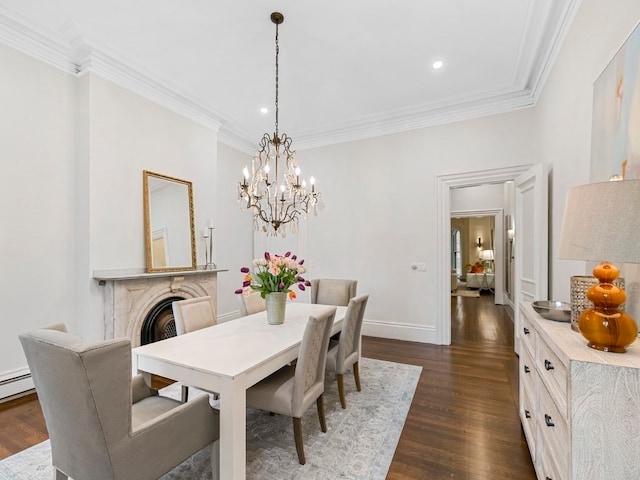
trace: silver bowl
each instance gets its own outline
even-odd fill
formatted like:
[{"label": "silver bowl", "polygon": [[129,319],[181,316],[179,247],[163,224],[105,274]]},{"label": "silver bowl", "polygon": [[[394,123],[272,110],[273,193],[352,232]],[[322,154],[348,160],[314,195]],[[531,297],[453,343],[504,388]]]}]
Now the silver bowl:
[{"label": "silver bowl", "polygon": [[571,322],[571,305],[565,302],[545,300],[541,300],[539,301],[534,301],[532,305],[535,311],[544,318],[555,321],[564,322]]}]

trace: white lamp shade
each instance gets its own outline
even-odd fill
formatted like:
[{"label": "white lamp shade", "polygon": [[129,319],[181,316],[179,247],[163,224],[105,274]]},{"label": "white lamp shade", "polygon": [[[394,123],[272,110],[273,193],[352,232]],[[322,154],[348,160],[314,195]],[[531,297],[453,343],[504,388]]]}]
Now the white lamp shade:
[{"label": "white lamp shade", "polygon": [[494,260],[494,251],[492,250],[483,250],[481,253],[481,259],[484,260]]},{"label": "white lamp shade", "polygon": [[564,259],[591,261],[606,261],[624,263],[640,263],[640,179],[613,181],[596,183],[575,187],[569,190],[565,207],[558,256]]}]

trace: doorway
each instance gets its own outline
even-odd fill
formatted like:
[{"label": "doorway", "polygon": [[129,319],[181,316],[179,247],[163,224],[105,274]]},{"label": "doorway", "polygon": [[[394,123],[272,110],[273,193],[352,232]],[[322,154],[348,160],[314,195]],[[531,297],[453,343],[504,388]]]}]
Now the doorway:
[{"label": "doorway", "polygon": [[[503,228],[504,209],[500,208],[495,209],[452,211],[450,220],[452,236],[455,231],[459,232],[460,240],[459,250],[455,251],[453,243],[451,252],[452,266],[464,286],[471,289],[478,289],[480,294],[490,292],[493,296],[495,305],[501,305],[506,303],[505,293],[504,255],[505,249],[502,235],[498,234]],[[483,268],[481,273],[475,272],[479,264]]]},{"label": "doorway", "polygon": [[[503,183],[509,181],[515,181],[517,177],[530,169],[532,165],[512,167],[500,169],[443,175],[437,177],[437,245],[438,271],[448,273],[451,269],[450,265],[451,257],[451,189],[458,188]],[[436,339],[437,344],[451,345],[451,307],[449,285],[448,281],[437,282],[438,293],[437,298]]]}]

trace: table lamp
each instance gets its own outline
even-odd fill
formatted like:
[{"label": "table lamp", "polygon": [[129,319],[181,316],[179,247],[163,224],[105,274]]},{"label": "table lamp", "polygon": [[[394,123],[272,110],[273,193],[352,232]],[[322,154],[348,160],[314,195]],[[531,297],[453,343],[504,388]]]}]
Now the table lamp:
[{"label": "table lamp", "polygon": [[603,262],[594,268],[593,273],[600,283],[587,289],[587,297],[593,304],[593,308],[582,312],[578,320],[580,332],[589,341],[588,346],[597,350],[620,353],[626,352],[626,347],[637,339],[638,329],[635,321],[630,315],[618,308],[626,299],[625,291],[613,283],[620,271],[610,262],[629,263],[640,263],[640,237],[638,230],[640,223],[640,179],[602,182],[579,186],[569,190],[565,207],[559,249],[559,258],[566,259]]},{"label": "table lamp", "polygon": [[494,251],[490,249],[488,250],[483,250],[481,253],[481,258],[483,261],[485,268],[489,273],[493,272]]}]

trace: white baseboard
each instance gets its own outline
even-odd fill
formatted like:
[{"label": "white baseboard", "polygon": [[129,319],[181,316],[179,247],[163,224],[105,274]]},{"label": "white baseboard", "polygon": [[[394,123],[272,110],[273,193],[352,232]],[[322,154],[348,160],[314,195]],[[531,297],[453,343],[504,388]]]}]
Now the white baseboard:
[{"label": "white baseboard", "polygon": [[8,398],[33,389],[35,388],[28,368],[26,367],[20,369],[4,372],[0,374],[0,399]]},{"label": "white baseboard", "polygon": [[372,320],[364,319],[362,330],[362,335],[424,343],[436,344],[436,335],[435,326],[426,326],[428,327],[407,324],[380,322]]}]

